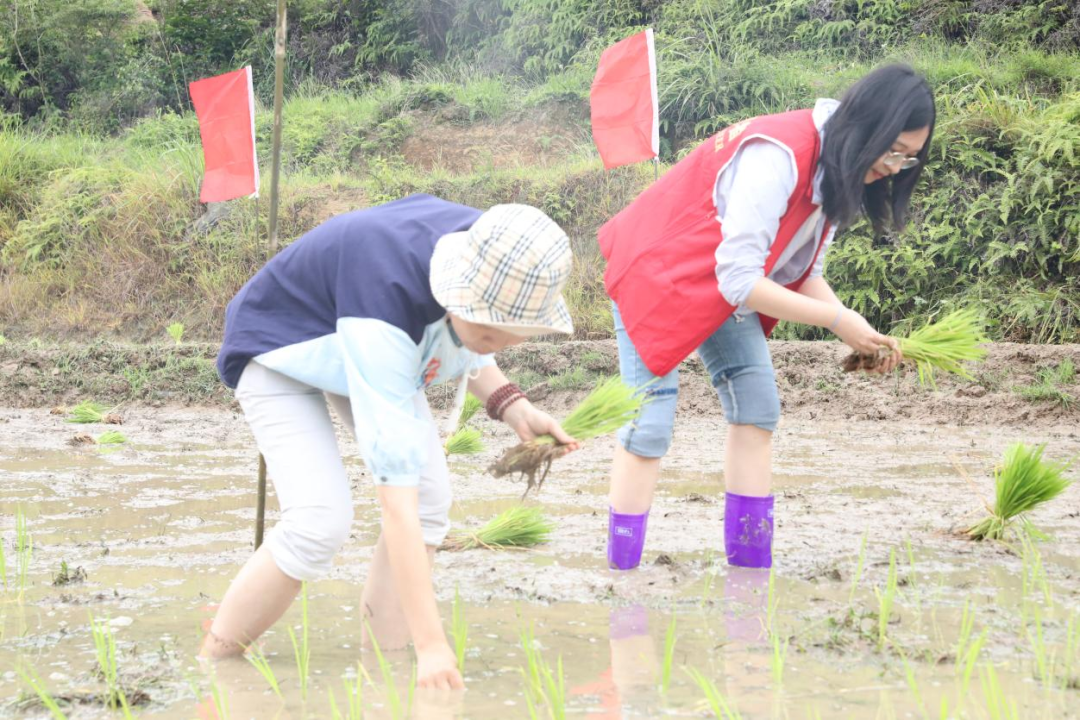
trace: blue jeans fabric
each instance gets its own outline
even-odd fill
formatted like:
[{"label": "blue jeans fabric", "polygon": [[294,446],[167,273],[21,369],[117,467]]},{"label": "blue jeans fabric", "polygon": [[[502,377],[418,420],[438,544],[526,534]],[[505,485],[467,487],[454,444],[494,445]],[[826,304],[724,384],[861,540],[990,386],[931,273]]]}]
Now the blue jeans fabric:
[{"label": "blue jeans fabric", "polygon": [[[780,404],[771,357],[758,315],[754,313],[739,317],[732,316],[699,347],[697,351],[719,396],[728,424],[752,425],[770,432],[775,430],[780,418]],[[649,386],[644,391],[650,398],[638,419],[620,429],[618,438],[625,450],[642,457],[656,458],[665,455],[671,443],[677,402],[678,367],[659,379],[647,368],[626,332],[618,308],[614,305],[613,312],[622,380],[632,387]]]}]

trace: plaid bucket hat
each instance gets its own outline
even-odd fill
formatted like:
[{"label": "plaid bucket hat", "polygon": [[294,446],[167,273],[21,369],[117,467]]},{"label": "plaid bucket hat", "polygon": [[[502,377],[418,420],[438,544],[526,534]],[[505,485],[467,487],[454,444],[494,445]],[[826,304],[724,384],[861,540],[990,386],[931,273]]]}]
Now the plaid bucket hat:
[{"label": "plaid bucket hat", "polygon": [[528,205],[508,204],[495,206],[482,214],[469,230],[445,235],[437,243],[431,260],[430,283],[436,301],[450,312],[467,321],[492,326],[520,336],[573,332],[573,325],[562,291],[571,271],[572,255],[568,238],[559,226],[541,211]]}]

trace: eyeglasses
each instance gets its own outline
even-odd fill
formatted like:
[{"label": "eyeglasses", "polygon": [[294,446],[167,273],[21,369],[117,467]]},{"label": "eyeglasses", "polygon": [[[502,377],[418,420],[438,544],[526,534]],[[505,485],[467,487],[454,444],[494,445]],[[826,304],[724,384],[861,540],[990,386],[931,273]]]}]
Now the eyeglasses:
[{"label": "eyeglasses", "polygon": [[898,167],[903,170],[911,169],[919,164],[919,159],[915,157],[909,157],[900,152],[890,152],[883,155],[882,162],[889,167]]}]

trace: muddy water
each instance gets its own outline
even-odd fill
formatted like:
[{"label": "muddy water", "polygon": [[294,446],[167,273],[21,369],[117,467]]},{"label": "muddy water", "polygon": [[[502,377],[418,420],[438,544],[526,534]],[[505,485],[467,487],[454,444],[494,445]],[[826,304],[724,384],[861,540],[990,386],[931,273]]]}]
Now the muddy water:
[{"label": "muddy water", "polygon": [[[613,573],[603,568],[609,442],[598,442],[562,462],[537,499],[558,522],[551,543],[534,551],[439,553],[435,577],[445,620],[456,588],[470,629],[465,669],[468,691],[458,698],[414,696],[412,716],[424,718],[528,718],[521,631],[533,627],[534,647],[553,668],[562,658],[568,715],[597,718],[699,717],[709,713],[704,694],[684,669],[695,668],[745,717],[938,717],[945,702],[948,717],[992,717],[991,708],[1003,702],[1024,718],[1080,716],[1080,691],[1061,688],[1080,677],[1080,630],[1069,655],[1069,621],[1080,622],[1080,486],[1032,518],[1053,539],[1039,546],[1040,567],[1015,544],[972,544],[951,533],[975,520],[990,491],[989,470],[1009,441],[1046,440],[1054,458],[1080,453],[1080,441],[1072,428],[1044,429],[1036,439],[1007,426],[944,428],[883,423],[785,425],[776,442],[777,561],[771,602],[767,575],[731,571],[722,560],[723,423],[708,417],[681,422],[652,513],[643,566],[633,573]],[[225,411],[130,409],[123,429],[130,444],[110,452],[65,444],[80,429],[42,411],[0,411],[0,518],[9,582],[0,604],[0,717],[48,717],[15,670],[32,667],[72,717],[110,717],[101,704],[89,617],[108,619],[116,640],[123,685],[146,695],[140,714],[155,717],[214,717],[210,679],[192,658],[203,625],[252,545],[255,457],[243,419]],[[369,718],[394,716],[379,664],[360,648],[359,589],[378,529],[372,489],[358,460],[348,464],[358,513],[353,535],[328,578],[309,586],[310,681],[305,701],[286,626],[302,627],[298,605],[266,637],[263,646],[283,692],[280,700],[246,663],[222,664],[215,673],[232,718],[330,718],[329,692],[345,707],[343,679],[360,679]],[[505,429],[483,426],[491,451],[454,463],[457,525],[475,525],[518,501],[521,486],[488,477],[481,469],[512,439]],[[34,543],[26,588],[17,591],[14,511],[23,508]],[[971,638],[986,635],[967,680],[955,659],[966,604],[973,618]],[[897,587],[886,625],[879,624],[879,596],[886,597],[890,551],[894,551]],[[674,615],[676,640],[668,691],[661,693],[666,632]],[[404,705],[412,659],[400,652],[390,656]],[[85,582],[51,585],[63,562],[86,571]]]}]

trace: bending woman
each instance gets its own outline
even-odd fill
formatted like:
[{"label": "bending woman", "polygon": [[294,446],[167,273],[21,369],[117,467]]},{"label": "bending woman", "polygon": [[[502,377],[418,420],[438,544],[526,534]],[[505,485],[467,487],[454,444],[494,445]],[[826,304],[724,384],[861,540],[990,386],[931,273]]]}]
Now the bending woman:
[{"label": "bending woman", "polygon": [[376,207],[337,216],[304,235],[265,265],[230,302],[218,370],[224,382],[233,389],[265,460],[281,506],[280,520],[231,584],[201,648],[203,657],[238,655],[285,612],[304,581],[326,575],[336,552],[348,538],[354,513],[349,486],[327,405],[355,435],[381,507],[382,529],[361,598],[364,613],[381,647],[399,647],[412,638],[417,654],[419,687],[460,688],[463,682],[440,623],[429,566],[449,527],[449,471],[424,392],[431,385],[452,380],[460,384],[450,422],[455,423],[468,386],[486,404],[489,416],[506,421],[524,441],[548,433],[575,449],[576,444],[549,415],[536,409],[496,366],[491,353],[535,335],[573,332],[570,316],[561,292],[571,268],[571,249],[565,233],[541,211],[524,205],[501,205],[484,212],[421,194]]},{"label": "bending woman", "polygon": [[608,555],[610,567],[629,570],[639,563],[661,459],[669,449],[676,408],[679,363],[696,349],[719,396],[728,425],[724,462],[726,491],[724,539],[730,565],[768,568],[772,560],[771,438],[779,420],[780,403],[766,339],[778,319],[828,328],[855,351],[871,354],[883,346],[893,350],[874,371],[889,372],[902,360],[895,340],[876,331],[860,314],[843,306],[823,276],[825,257],[837,228],[849,227],[865,213],[877,232],[904,227],[911,195],[926,160],[935,120],[934,100],[926,81],[906,66],[892,64],[869,73],[849,89],[840,101],[819,100],[814,108],[755,118],[735,124],[704,142],[600,229],[599,244],[608,263],[604,282],[612,299],[622,378],[635,387],[649,384],[650,401],[640,418],[620,431],[611,477]]}]

